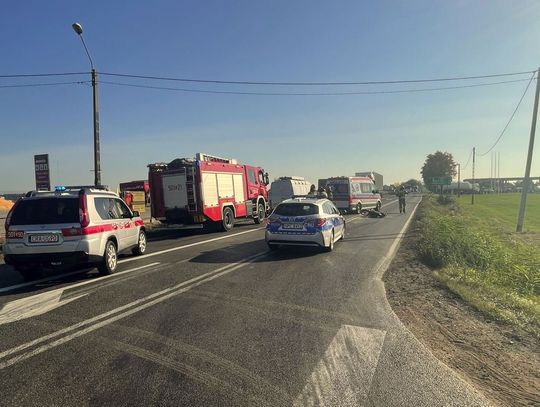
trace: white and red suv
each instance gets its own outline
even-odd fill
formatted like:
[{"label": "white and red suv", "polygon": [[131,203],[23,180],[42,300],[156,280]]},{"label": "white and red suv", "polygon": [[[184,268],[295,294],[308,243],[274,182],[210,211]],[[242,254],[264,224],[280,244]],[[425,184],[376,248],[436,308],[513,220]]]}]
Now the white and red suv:
[{"label": "white and red suv", "polygon": [[131,249],[134,254],[139,255],[146,251],[146,239],[144,223],[137,212],[132,212],[126,204],[114,193],[101,188],[89,187],[57,187],[55,192],[41,192],[31,191],[17,201],[6,218],[6,241],[3,247],[4,253],[4,261],[15,268],[26,278],[33,278],[41,267],[55,267],[86,263],[98,266],[98,270],[103,274],[110,274],[116,271],[119,252]]}]

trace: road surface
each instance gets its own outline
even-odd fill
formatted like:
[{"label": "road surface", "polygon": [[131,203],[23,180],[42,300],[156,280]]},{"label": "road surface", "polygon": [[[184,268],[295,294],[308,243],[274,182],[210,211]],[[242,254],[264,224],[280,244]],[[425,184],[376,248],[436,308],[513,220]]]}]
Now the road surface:
[{"label": "road surface", "polygon": [[407,214],[399,215],[395,199],[385,200],[386,218],[376,219],[347,215],[347,236],[330,254],[299,248],[268,252],[262,227],[254,225],[237,226],[230,234],[194,232],[170,232],[154,238],[145,257],[124,257],[116,275],[99,279],[94,271],[25,285],[9,266],[0,263],[0,400],[2,406],[93,406],[97,405],[186,406],[483,406],[489,403],[475,390],[429,353],[403,326],[389,307],[381,277],[420,198],[409,196]]}]

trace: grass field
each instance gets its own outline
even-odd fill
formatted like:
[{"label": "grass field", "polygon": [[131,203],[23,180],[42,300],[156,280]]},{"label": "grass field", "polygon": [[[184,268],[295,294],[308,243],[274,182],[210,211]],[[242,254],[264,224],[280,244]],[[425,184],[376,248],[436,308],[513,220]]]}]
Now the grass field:
[{"label": "grass field", "polygon": [[494,194],[486,195],[475,195],[475,205],[470,204],[471,199],[470,196],[463,196],[457,200],[463,213],[469,216],[474,222],[500,231],[504,233],[514,234],[514,237],[527,240],[529,238],[540,238],[540,194],[528,194],[524,228],[524,234],[515,234],[517,221],[521,194],[515,193],[498,195]]},{"label": "grass field", "polygon": [[478,308],[500,319],[517,324],[523,328],[540,336],[540,233],[540,195],[529,194],[525,225],[526,233],[520,234],[515,232],[520,194],[493,195],[476,195],[475,204],[471,205],[470,195],[443,202],[434,197],[426,198],[419,213],[419,221],[421,233],[418,251],[420,258],[427,264],[436,269],[436,276],[443,281],[454,291]]}]

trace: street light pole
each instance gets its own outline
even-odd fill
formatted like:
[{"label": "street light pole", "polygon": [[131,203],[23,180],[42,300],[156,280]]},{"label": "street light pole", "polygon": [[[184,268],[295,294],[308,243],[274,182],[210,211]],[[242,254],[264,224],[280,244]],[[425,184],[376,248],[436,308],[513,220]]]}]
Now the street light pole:
[{"label": "street light pole", "polygon": [[82,35],[83,31],[82,26],[78,23],[73,23],[72,27],[81,40],[90,62],[91,68],[91,78],[93,93],[93,119],[94,141],[94,186],[101,186],[100,150],[99,120],[98,91],[98,80],[97,73],[94,67],[93,61],[91,57]]}]

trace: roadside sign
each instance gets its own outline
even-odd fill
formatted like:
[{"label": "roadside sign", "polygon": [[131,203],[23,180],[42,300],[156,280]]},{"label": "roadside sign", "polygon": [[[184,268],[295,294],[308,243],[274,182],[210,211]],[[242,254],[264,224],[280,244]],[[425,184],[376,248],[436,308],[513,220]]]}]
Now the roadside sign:
[{"label": "roadside sign", "polygon": [[439,177],[432,177],[431,181],[432,185],[450,185],[452,180],[452,177],[448,176],[443,176]]},{"label": "roadside sign", "polygon": [[40,191],[41,190],[50,191],[50,182],[49,161],[48,154],[43,154],[34,156],[35,170],[36,190]]}]

